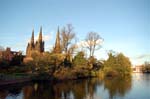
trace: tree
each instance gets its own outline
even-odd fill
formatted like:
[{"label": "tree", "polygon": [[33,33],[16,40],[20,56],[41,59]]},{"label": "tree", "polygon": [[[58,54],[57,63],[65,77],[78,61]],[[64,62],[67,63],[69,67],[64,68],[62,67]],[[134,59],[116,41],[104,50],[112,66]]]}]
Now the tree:
[{"label": "tree", "polygon": [[142,68],[142,72],[145,73],[150,73],[150,62],[146,61],[143,65]]},{"label": "tree", "polygon": [[90,58],[91,56],[95,56],[94,55],[95,50],[97,50],[101,48],[101,44],[103,40],[99,34],[95,32],[89,32],[86,37],[85,42],[85,47],[89,50],[90,54]]},{"label": "tree", "polygon": [[104,71],[106,76],[120,76],[129,75],[131,72],[131,63],[129,59],[130,58],[128,58],[121,53],[113,55],[114,54],[110,53],[108,54],[109,58],[108,57],[107,61],[104,62]]},{"label": "tree", "polygon": [[68,24],[67,26],[63,28],[61,34],[62,46],[63,50],[67,56],[73,53],[73,51],[75,47],[74,43],[73,45],[72,42],[72,41],[75,37],[75,33],[73,32],[73,28],[71,24]]},{"label": "tree", "polygon": [[21,65],[21,64],[23,61],[24,55],[23,57],[22,52],[20,52],[19,55],[15,55],[10,62],[10,65],[14,65],[12,66],[17,65]]},{"label": "tree", "polygon": [[84,52],[80,51],[82,52],[78,52],[76,56],[74,57],[73,62],[74,66],[84,68],[82,67],[86,67],[87,63],[87,61],[85,57]]}]

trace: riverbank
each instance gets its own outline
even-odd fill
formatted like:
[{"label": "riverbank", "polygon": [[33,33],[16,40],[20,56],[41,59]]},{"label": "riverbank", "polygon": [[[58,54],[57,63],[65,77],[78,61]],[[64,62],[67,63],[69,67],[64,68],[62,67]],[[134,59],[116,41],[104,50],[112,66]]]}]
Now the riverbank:
[{"label": "riverbank", "polygon": [[25,79],[24,77],[23,79],[19,79],[11,80],[0,80],[0,86],[4,85],[8,85],[13,84],[22,83],[32,81],[31,79],[27,78]]},{"label": "riverbank", "polygon": [[75,72],[71,71],[69,72],[63,71],[59,71],[54,74],[55,75],[50,75],[47,73],[43,73],[39,74],[35,73],[36,74],[31,73],[33,74],[22,73],[18,74],[20,73],[14,74],[0,74],[0,86],[14,84],[27,82],[34,81],[48,81],[57,82],[71,80],[75,80],[89,78],[96,77],[96,74],[92,72],[86,71],[86,74],[84,70],[83,70],[79,72],[73,71]]},{"label": "riverbank", "polygon": [[13,84],[20,83],[27,82],[32,80],[30,75],[23,73],[16,73],[12,74],[0,74],[0,86],[5,85]]}]

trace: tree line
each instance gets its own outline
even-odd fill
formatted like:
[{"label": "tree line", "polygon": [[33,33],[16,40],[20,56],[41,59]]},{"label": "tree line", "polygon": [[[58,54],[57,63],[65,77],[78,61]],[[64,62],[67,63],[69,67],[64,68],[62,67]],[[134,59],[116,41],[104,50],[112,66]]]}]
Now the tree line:
[{"label": "tree line", "polygon": [[[104,40],[100,35],[99,33],[95,32],[88,32],[82,45],[83,46],[78,47],[76,42],[75,40],[76,34],[72,25],[70,24],[67,25],[61,29],[60,34],[60,53],[55,53],[55,47],[52,51],[48,51],[41,54],[36,52],[33,52],[31,56],[34,59],[26,63],[22,63],[21,66],[15,66],[15,70],[14,68],[7,69],[5,72],[31,73],[33,74],[35,73],[41,75],[47,75],[53,77],[57,79],[76,79],[80,78],[97,76],[100,74],[98,73],[103,73],[105,77],[106,76],[116,76],[120,75],[122,76],[129,75],[131,71],[131,64],[129,59],[121,53],[117,53],[115,54],[111,52],[108,53],[108,57],[110,57],[106,60],[99,60],[94,57],[94,55],[95,51],[101,48],[102,41],[104,41]],[[81,47],[87,48],[85,49],[89,51],[89,55],[87,58],[86,54],[84,50],[76,50],[80,48]],[[76,53],[76,54],[73,53],[77,52]]]}]

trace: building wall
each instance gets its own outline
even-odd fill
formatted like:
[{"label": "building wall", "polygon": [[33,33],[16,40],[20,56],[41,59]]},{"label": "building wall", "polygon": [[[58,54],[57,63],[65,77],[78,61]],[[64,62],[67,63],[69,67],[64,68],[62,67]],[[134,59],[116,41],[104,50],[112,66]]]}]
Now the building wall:
[{"label": "building wall", "polygon": [[0,58],[6,60],[11,61],[15,55],[21,55],[21,53],[19,52],[13,51],[12,52],[10,48],[6,48],[6,50],[4,51],[0,51]]},{"label": "building wall", "polygon": [[133,72],[137,73],[141,73],[142,71],[142,66],[135,66],[133,69],[132,67],[133,71]]}]

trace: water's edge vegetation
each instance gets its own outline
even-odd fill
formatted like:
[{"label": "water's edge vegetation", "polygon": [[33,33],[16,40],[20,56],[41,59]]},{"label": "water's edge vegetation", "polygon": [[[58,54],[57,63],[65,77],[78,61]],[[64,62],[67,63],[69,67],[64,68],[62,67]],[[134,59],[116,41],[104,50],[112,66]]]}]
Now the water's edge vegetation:
[{"label": "water's edge vegetation", "polygon": [[47,53],[41,54],[43,55],[35,53],[33,55],[33,60],[23,64],[19,66],[15,66],[7,68],[8,69],[4,68],[0,70],[3,72],[0,76],[1,82],[1,84],[5,84],[4,81],[7,84],[9,84],[8,82],[16,83],[18,82],[40,80],[62,81],[67,80],[73,80],[85,78],[95,77],[99,77],[103,78],[108,77],[115,77],[119,76],[122,77],[129,76],[131,72],[131,64],[128,58],[123,55],[122,53],[116,54],[108,53],[109,57],[108,60],[101,62],[96,59],[97,58],[91,57],[88,59],[85,58],[83,52],[79,52],[74,58],[72,61],[72,62],[65,60],[61,60],[61,57],[63,57],[63,54],[54,54],[46,52]]}]

